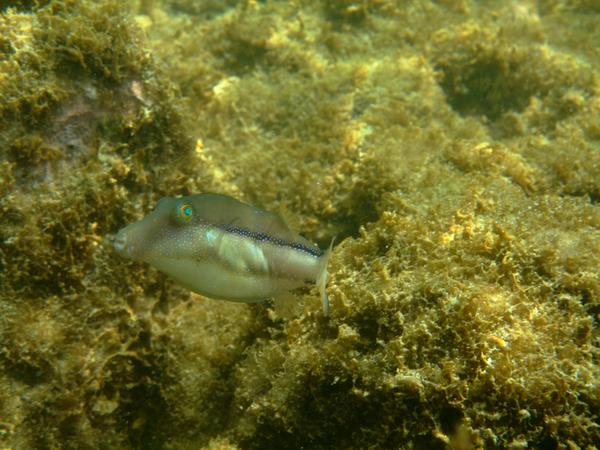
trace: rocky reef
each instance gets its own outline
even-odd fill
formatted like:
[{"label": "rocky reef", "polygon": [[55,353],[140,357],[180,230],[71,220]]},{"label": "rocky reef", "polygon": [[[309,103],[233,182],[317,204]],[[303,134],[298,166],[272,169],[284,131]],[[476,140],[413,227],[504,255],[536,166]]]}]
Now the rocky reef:
[{"label": "rocky reef", "polygon": [[[3,2],[0,11],[0,448],[284,449],[383,448],[450,449],[595,449],[600,439],[599,326],[600,314],[600,35],[600,10],[594,0],[446,1],[339,0],[325,1],[140,0],[136,2],[55,0]],[[329,267],[331,316],[323,319],[316,288],[299,289],[295,306],[284,308],[272,303],[249,305],[215,301],[190,293],[150,267],[118,258],[110,244],[115,231],[151,210],[160,197],[219,191],[269,210],[283,212],[305,236],[325,247],[337,235]]]}]

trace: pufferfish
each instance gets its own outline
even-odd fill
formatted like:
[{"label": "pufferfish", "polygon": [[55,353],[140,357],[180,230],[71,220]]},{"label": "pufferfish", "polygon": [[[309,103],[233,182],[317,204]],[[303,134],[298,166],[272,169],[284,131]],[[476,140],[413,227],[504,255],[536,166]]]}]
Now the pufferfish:
[{"label": "pufferfish", "polygon": [[159,200],[155,210],[139,221],[129,225],[119,231],[112,243],[116,252],[127,258],[145,262],[163,272],[188,289],[207,297],[238,302],[253,303],[285,295],[291,290],[307,283],[316,283],[320,293],[324,317],[329,315],[329,302],[326,290],[328,257],[331,253],[331,246],[325,251],[293,231],[280,216],[243,203],[228,196],[211,193],[205,193],[179,198],[166,197]]}]

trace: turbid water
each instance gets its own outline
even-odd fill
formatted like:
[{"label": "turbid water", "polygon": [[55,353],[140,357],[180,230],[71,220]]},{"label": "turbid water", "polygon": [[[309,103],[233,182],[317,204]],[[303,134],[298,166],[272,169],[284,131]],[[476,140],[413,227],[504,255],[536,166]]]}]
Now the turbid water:
[{"label": "turbid water", "polygon": [[[42,0],[2,2],[0,21],[0,447],[16,449],[74,448],[215,449],[495,449],[593,449],[600,442],[598,345],[600,302],[600,32],[600,8],[592,1],[243,1],[141,0],[137,2]],[[160,198],[191,195],[214,191],[280,215],[289,227],[323,249],[336,237],[328,268],[329,317],[323,317],[319,289],[307,283],[285,303],[246,304],[217,301],[194,294],[147,264],[122,259],[112,248],[117,231],[152,212]]]}]

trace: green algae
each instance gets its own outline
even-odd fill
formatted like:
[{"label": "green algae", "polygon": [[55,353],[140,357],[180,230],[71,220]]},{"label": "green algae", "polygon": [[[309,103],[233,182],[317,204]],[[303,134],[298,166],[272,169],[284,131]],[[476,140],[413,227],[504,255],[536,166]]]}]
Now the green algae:
[{"label": "green algae", "polygon": [[[600,296],[600,89],[594,2],[399,2],[384,1],[278,2],[200,2],[144,0],[127,12],[116,2],[15,2],[1,13],[0,30],[0,446],[15,448],[594,448],[599,439],[598,319]],[[322,319],[316,291],[302,290],[291,318],[269,305],[243,305],[211,301],[189,293],[150,268],[119,259],[110,249],[110,234],[153,207],[158,197],[204,191],[220,191],[271,210],[283,209],[297,216],[297,228],[323,246],[338,235],[330,266],[331,319]]]}]

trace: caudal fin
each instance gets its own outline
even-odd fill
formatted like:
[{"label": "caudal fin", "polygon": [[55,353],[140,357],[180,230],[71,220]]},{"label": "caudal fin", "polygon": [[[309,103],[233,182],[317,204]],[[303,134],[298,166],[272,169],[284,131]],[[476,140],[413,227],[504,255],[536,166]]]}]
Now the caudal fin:
[{"label": "caudal fin", "polygon": [[329,258],[332,252],[333,242],[334,244],[335,236],[331,241],[328,249],[325,253],[321,258],[320,267],[319,273],[316,282],[317,286],[321,295],[322,304],[323,312],[324,317],[328,317],[329,313],[329,299],[326,290],[328,276],[327,267]]}]

